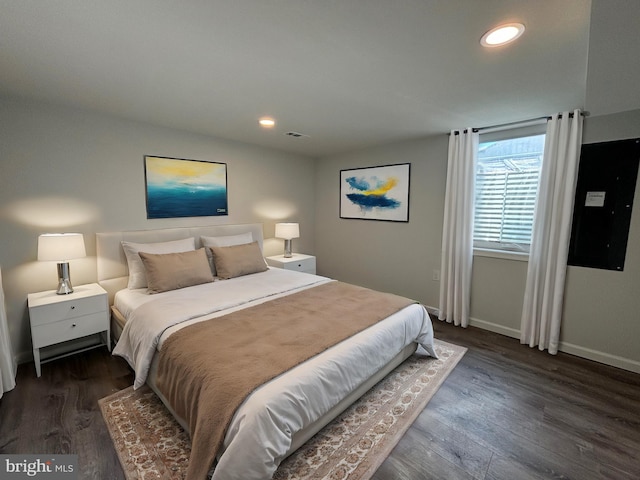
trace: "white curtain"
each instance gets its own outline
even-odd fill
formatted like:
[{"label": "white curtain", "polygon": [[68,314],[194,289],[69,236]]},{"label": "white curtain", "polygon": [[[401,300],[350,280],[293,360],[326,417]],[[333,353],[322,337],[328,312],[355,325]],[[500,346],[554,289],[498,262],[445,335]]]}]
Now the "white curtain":
[{"label": "white curtain", "polygon": [[577,172],[582,139],[582,128],[583,120],[580,110],[576,110],[572,113],[566,112],[555,115],[548,121],[543,160],[541,169],[539,189],[534,217],[534,221],[521,323],[521,343],[543,350],[547,349],[550,354],[556,354],[558,350],[567,264]]},{"label": "white curtain", "polygon": [[465,131],[452,131],[449,138],[448,163],[442,244],[441,275],[439,307],[439,319],[465,327],[468,326],[473,252],[473,236],[475,172],[479,139],[479,134],[470,128]]},{"label": "white curtain", "polygon": [[2,286],[2,274],[0,268],[0,399],[3,393],[12,389],[15,387],[16,368],[17,368],[13,354],[10,341],[6,311],[4,293]]}]

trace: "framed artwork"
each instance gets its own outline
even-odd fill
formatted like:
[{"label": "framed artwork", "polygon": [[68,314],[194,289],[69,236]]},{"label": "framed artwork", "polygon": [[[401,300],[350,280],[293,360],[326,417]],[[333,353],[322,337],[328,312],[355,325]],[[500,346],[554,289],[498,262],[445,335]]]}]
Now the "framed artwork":
[{"label": "framed artwork", "polygon": [[228,215],[227,192],[227,171],[225,163],[180,159],[152,156],[144,156],[145,170],[147,219]]},{"label": "framed artwork", "polygon": [[340,218],[405,222],[409,222],[409,199],[410,163],[402,164],[344,170],[340,170]]}]

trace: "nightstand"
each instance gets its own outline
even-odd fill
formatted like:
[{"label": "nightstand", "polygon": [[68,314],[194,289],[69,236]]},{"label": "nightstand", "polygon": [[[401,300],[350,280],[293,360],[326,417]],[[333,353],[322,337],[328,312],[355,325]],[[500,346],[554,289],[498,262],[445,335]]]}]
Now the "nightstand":
[{"label": "nightstand", "polygon": [[316,256],[294,253],[291,258],[286,258],[282,255],[266,257],[267,264],[274,267],[314,274],[316,273]]},{"label": "nightstand", "polygon": [[[110,332],[110,319],[107,293],[99,284],[88,284],[75,287],[73,293],[66,295],[58,295],[55,290],[33,293],[28,295],[28,304],[31,328],[34,360],[37,376],[41,377],[41,364],[50,361],[93,348],[106,345],[110,352],[111,347]],[[100,338],[100,343],[95,343],[41,360],[41,349],[54,350],[51,346],[97,334]]]}]

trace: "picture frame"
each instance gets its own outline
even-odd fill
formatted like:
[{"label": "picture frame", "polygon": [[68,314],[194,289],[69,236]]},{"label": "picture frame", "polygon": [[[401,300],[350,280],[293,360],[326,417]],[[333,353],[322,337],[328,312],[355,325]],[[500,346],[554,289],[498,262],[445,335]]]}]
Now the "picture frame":
[{"label": "picture frame", "polygon": [[409,222],[410,162],[401,164],[389,165],[340,170],[340,218],[400,222]]},{"label": "picture frame", "polygon": [[144,156],[146,206],[148,219],[185,217],[218,216],[228,215],[227,172],[226,163],[155,156]]}]

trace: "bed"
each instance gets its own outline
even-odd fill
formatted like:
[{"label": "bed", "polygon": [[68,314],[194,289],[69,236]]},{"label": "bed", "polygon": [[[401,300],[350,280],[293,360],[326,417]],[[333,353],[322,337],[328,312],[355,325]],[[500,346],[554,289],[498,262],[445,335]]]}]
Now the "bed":
[{"label": "bed", "polygon": [[[270,341],[259,341],[268,335],[260,330],[259,337],[251,342],[243,341],[243,348],[252,350],[235,359],[243,372],[259,363],[249,377],[265,375],[265,382],[248,390],[249,394],[235,408],[214,451],[208,451],[212,464],[190,463],[189,478],[204,478],[207,472],[214,480],[239,479],[269,479],[282,461],[420,347],[434,357],[432,323],[423,305],[389,296],[396,309],[378,321],[358,327],[359,317],[372,315],[364,307],[347,319],[328,311],[336,304],[361,301],[382,312],[369,296],[380,294],[317,275],[268,267],[262,257],[262,224],[245,224],[97,233],[97,281],[107,290],[112,310],[112,336],[117,342],[114,353],[126,359],[135,371],[134,389],[147,383],[192,437],[192,458],[210,458],[195,453],[196,445],[200,446],[205,429],[193,421],[191,409],[207,412],[208,396],[201,394],[200,382],[175,369],[181,358],[210,345],[222,337],[219,332],[206,337],[202,329],[235,321],[254,321],[256,317],[288,322],[281,311],[303,312],[321,309],[339,320],[341,325],[357,329],[334,345],[318,346],[304,344],[290,347],[304,354],[282,373],[268,373],[272,361],[250,361],[254,354],[262,356]],[[205,262],[213,278],[182,287],[180,274],[166,275],[168,259],[179,267],[186,260],[191,276],[208,276],[202,266]],[[179,343],[190,333],[205,346],[187,348]],[[221,369],[235,369],[233,363],[211,357],[211,362]],[[224,359],[233,357],[220,342],[213,350]],[[140,261],[148,284],[139,283],[140,265],[131,264],[132,257]],[[282,328],[275,333],[286,344],[295,342],[287,340]],[[344,296],[344,301],[326,300],[335,294]],[[328,302],[325,307],[309,308],[320,301]],[[296,331],[292,320],[284,330]],[[179,367],[201,372],[187,364]],[[171,351],[185,352],[170,358]],[[150,245],[164,246],[155,251]],[[260,320],[260,329],[267,322]],[[191,388],[200,388],[195,395]],[[315,339],[318,333],[308,334]]]}]

